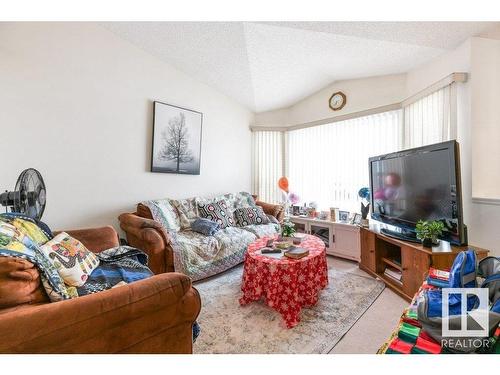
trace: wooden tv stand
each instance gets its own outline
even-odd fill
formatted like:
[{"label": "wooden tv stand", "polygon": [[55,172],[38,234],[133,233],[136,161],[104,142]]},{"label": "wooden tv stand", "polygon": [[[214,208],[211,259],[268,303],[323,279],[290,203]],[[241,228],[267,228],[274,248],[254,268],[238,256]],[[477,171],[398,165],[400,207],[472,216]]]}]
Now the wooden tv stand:
[{"label": "wooden tv stand", "polygon": [[[411,300],[422,284],[430,267],[441,269],[450,268],[458,253],[467,249],[475,249],[479,259],[486,257],[489,251],[475,246],[451,246],[447,241],[440,241],[440,245],[431,249],[425,248],[420,244],[405,241],[390,237],[380,233],[379,226],[370,224],[370,228],[360,228],[361,257],[359,268],[376,278],[380,278],[388,287],[407,300]],[[397,281],[383,274],[387,265],[402,271],[402,281]]]}]

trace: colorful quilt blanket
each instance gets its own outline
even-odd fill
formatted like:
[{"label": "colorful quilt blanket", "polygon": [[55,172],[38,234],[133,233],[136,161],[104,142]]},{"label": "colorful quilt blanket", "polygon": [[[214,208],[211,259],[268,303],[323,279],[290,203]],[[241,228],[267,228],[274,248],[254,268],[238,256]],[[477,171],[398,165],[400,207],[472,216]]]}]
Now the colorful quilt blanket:
[{"label": "colorful quilt blanket", "polygon": [[53,236],[49,228],[44,224],[24,215],[11,213],[0,214],[0,256],[23,258],[34,264],[40,272],[42,284],[51,301],[54,302],[94,293],[111,288],[120,283],[129,283],[147,278],[153,275],[147,266],[148,257],[145,253],[132,247],[122,246],[106,250],[96,255],[100,260],[100,266],[93,271],[84,285],[76,288],[66,285],[57,270],[40,248],[43,244],[50,240]]},{"label": "colorful quilt blanket", "polygon": [[62,278],[49,260],[39,247],[53,236],[46,226],[40,226],[34,219],[18,214],[7,214],[0,214],[0,256],[15,257],[27,260],[37,266],[40,273],[42,283],[51,301],[58,301],[72,298],[77,296],[75,288],[66,286]]},{"label": "colorful quilt blanket", "polygon": [[161,224],[171,237],[174,256],[174,267],[176,272],[180,272],[187,275],[194,281],[200,280],[222,272],[242,262],[248,245],[259,237],[273,237],[278,233],[280,228],[279,223],[272,222],[268,224],[242,226],[229,226],[216,232],[211,237],[192,230],[191,225],[200,217],[199,205],[217,201],[224,200],[231,213],[237,208],[253,207],[255,204],[251,194],[244,192],[226,194],[211,198],[202,198],[198,197],[180,200],[165,199],[141,202],[150,209],[153,219]]},{"label": "colorful quilt blanket", "polygon": [[91,274],[83,286],[77,288],[77,292],[79,296],[90,294],[109,289],[121,283],[129,283],[151,277],[153,274],[147,266],[148,258],[145,253],[135,248],[127,246],[119,246],[119,247],[108,249],[96,254],[100,261],[99,265]]}]

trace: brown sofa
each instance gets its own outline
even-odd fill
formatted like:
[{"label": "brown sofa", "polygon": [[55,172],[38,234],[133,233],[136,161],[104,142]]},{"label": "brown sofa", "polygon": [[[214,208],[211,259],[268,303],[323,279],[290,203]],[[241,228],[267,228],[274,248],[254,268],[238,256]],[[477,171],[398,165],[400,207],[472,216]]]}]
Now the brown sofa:
[{"label": "brown sofa", "polygon": [[[200,296],[187,276],[176,273],[156,275],[150,278],[102,292],[65,301],[50,303],[41,285],[38,272],[30,262],[12,258],[3,258],[0,267],[0,353],[192,353],[192,326],[200,311],[201,305]],[[72,236],[78,239],[90,250],[96,253],[119,244],[117,233],[111,226],[101,228],[66,231]]]},{"label": "brown sofa", "polygon": [[[147,253],[149,257],[149,266],[154,273],[157,274],[168,272],[174,272],[173,250],[171,246],[171,240],[168,234],[159,223],[154,220],[150,210],[144,204],[138,203],[136,212],[132,213],[124,213],[119,216],[120,226],[126,234],[127,240],[130,245],[141,249]],[[266,214],[274,216],[277,220],[281,222],[284,216],[284,210],[282,205],[271,204],[260,201],[254,196],[255,202],[257,205],[261,206]]]}]

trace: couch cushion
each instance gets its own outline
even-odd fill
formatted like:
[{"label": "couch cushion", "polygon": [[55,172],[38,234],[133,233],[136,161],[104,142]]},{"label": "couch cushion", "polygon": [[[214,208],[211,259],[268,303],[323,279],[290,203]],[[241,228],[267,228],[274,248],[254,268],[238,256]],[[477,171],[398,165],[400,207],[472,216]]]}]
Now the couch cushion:
[{"label": "couch cushion", "polygon": [[267,223],[269,224],[259,225],[248,225],[241,228],[243,229],[255,235],[255,236],[259,238],[266,237],[270,237],[274,236],[279,233],[279,228],[280,228],[279,224],[271,223]]},{"label": "couch cushion", "polygon": [[42,252],[46,255],[63,279],[66,284],[77,287],[83,285],[92,271],[99,265],[99,260],[96,255],[89,251],[83,244],[66,233],[62,232],[41,247]]},{"label": "couch cushion", "polygon": [[170,199],[160,199],[158,200],[153,200],[145,201],[138,205],[138,214],[144,217],[151,218],[158,222],[168,231],[178,231],[181,227],[181,223],[178,211],[171,203]]},{"label": "couch cushion", "polygon": [[198,203],[198,212],[200,217],[208,219],[217,223],[220,225],[220,228],[225,228],[229,226],[234,226],[234,222],[233,213],[229,208],[226,200],[221,200],[216,202],[210,203]]},{"label": "couch cushion", "polygon": [[227,227],[217,232],[214,236],[218,241],[220,247],[223,252],[230,253],[237,253],[241,252],[243,255],[248,245],[256,239],[255,235],[249,231],[242,230],[241,228],[233,227]]},{"label": "couch cushion", "polygon": [[172,234],[172,246],[174,254],[175,271],[183,273],[191,277],[193,281],[199,280],[222,272],[242,262],[244,254],[249,243],[256,239],[255,235],[240,228],[232,227],[219,230],[214,236],[205,236],[199,233],[191,231],[182,231]]},{"label": "couch cushion", "polygon": [[39,303],[50,302],[40,282],[40,275],[38,271],[32,263],[20,258],[8,257],[0,256],[0,308],[6,308],[28,303]]},{"label": "couch cushion", "polygon": [[243,227],[247,225],[258,224],[268,224],[269,220],[261,207],[256,206],[254,207],[250,207],[236,208],[234,212],[234,216],[236,220],[237,225]]}]

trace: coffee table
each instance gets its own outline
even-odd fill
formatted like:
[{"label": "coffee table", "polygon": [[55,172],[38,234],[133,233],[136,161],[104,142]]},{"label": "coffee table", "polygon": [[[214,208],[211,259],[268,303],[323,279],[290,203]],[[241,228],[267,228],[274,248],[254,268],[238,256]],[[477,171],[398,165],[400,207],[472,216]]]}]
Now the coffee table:
[{"label": "coffee table", "polygon": [[244,305],[263,298],[266,304],[274,309],[282,315],[287,328],[292,328],[300,322],[300,314],[302,307],[308,307],[313,306],[317,303],[320,291],[328,285],[328,272],[325,247],[324,242],[315,236],[307,235],[302,240],[300,246],[309,250],[309,256],[296,260],[285,257],[275,258],[260,254],[260,249],[266,245],[269,237],[259,239],[250,244],[245,255],[244,269],[241,288],[243,295],[239,300],[240,304]]}]

